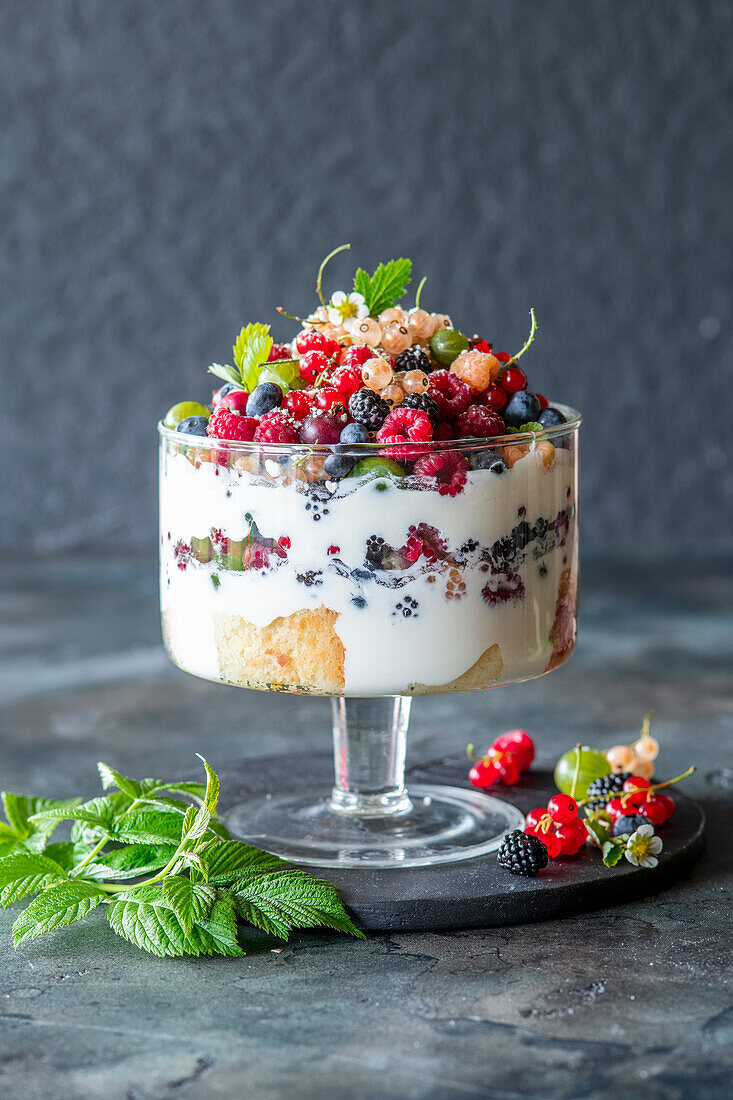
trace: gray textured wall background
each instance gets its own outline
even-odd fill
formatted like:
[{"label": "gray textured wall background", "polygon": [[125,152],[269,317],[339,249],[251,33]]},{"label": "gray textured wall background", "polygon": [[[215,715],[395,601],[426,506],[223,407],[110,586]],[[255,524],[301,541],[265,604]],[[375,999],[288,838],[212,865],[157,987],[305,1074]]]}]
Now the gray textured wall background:
[{"label": "gray textured wall background", "polygon": [[335,264],[328,281],[335,290],[354,266],[405,253],[429,276],[425,304],[449,311],[458,323],[513,349],[525,338],[528,306],[535,305],[542,327],[529,367],[535,388],[585,410],[583,519],[587,541],[719,536],[731,531],[733,472],[726,464],[724,436],[733,415],[731,354],[733,8],[728,0],[493,0],[393,0],[236,2],[229,0],[4,0],[0,6],[0,172],[3,455],[1,547],[47,550],[152,546],[155,538],[155,420],[174,400],[206,394],[205,366],[227,356],[233,334],[245,319],[274,320],[277,333],[291,334],[273,308],[308,309],[314,268],[330,247],[351,239],[354,259]]}]

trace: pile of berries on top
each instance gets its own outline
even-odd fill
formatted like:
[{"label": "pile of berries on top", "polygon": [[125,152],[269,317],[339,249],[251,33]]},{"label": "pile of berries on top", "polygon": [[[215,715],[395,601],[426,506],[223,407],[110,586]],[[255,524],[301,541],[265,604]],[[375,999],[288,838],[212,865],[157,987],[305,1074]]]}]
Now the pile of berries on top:
[{"label": "pile of berries on top", "polygon": [[[545,867],[550,859],[576,855],[588,845],[600,850],[604,864],[614,867],[624,856],[632,865],[654,867],[663,845],[655,830],[671,818],[675,811],[675,801],[661,790],[690,775],[694,768],[671,780],[652,784],[651,776],[613,771],[609,758],[627,760],[616,745],[606,754],[578,745],[558,759],[554,774],[559,793],[552,796],[545,807],[535,807],[526,815],[524,831],[516,830],[505,837],[498,853],[498,863],[514,874],[532,876]],[[468,774],[474,786],[486,788],[499,781],[513,786],[534,758],[534,747],[527,731],[514,730],[496,739],[486,756],[476,761]],[[659,747],[649,733],[649,718],[647,714],[640,739],[636,743],[639,761],[648,761],[650,755],[656,756]]]},{"label": "pile of berries on top", "polygon": [[[371,277],[361,269],[356,271],[353,293],[335,292],[327,303],[320,288],[326,258],[319,272],[317,286],[322,305],[302,321],[303,329],[290,344],[274,344],[267,325],[251,324],[243,328],[233,348],[234,365],[215,364],[208,369],[226,383],[212,395],[212,409],[194,402],[183,402],[169,410],[163,423],[185,434],[240,441],[334,445],[372,442],[392,446],[395,457],[414,458],[418,452],[408,446],[434,440],[483,439],[514,431],[542,431],[566,422],[562,412],[528,389],[526,376],[516,364],[533,340],[537,325],[532,311],[532,331],[524,347],[514,355],[492,351],[492,345],[480,336],[469,338],[453,327],[450,317],[420,308],[421,285],[413,308],[399,306],[410,280],[411,262],[405,258],[380,265]],[[337,478],[350,472],[350,463],[333,461],[329,475]],[[539,442],[547,448],[546,465],[551,463],[552,444]]]}]

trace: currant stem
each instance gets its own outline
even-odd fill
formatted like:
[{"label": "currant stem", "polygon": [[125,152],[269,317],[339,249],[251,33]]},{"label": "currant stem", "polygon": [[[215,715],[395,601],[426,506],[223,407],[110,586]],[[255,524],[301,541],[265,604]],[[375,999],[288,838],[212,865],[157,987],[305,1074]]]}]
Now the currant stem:
[{"label": "currant stem", "polygon": [[503,365],[501,373],[503,374],[507,368],[516,363],[521,356],[528,350],[534,339],[539,326],[536,319],[534,308],[530,308],[531,328],[529,336],[521,350],[517,353]]},{"label": "currant stem", "polygon": [[[687,778],[697,770],[696,766],[692,765],[686,771],[671,779],[652,785],[647,788],[636,787],[629,791],[623,792],[615,791],[609,792],[604,795],[594,795],[593,801],[601,799],[605,802],[617,797],[622,798],[631,794],[638,793],[650,794],[660,789],[667,787]],[[587,804],[588,800],[587,798],[578,803],[579,807]]]},{"label": "currant stem", "polygon": [[335,249],[325,257],[320,266],[318,272],[316,286],[316,290],[322,306],[325,307],[326,303],[322,291],[322,281],[324,269],[329,261],[336,255],[342,251],[350,249],[351,245],[347,243]]},{"label": "currant stem", "polygon": [[427,276],[424,276],[420,282],[416,293],[415,304],[415,308],[419,310],[420,306],[421,294],[424,286],[427,280]]},{"label": "currant stem", "polygon": [[575,793],[579,777],[582,747],[580,742],[578,742],[575,747],[576,751],[576,762],[574,775],[571,787],[571,797],[575,799]]}]

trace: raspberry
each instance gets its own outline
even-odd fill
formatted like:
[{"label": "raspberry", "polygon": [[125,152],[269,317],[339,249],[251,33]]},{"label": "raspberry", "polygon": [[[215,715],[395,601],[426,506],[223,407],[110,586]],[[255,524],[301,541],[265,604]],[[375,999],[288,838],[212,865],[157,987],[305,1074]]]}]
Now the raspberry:
[{"label": "raspberry", "polygon": [[455,374],[447,370],[440,370],[434,371],[430,376],[428,393],[437,405],[442,419],[451,422],[469,407],[472,395],[471,388]]},{"label": "raspberry", "polygon": [[[400,407],[390,412],[377,434],[377,441],[384,444],[399,444],[403,442],[426,442],[432,440],[433,432],[432,426],[428,417],[425,413],[414,409]],[[396,456],[405,458],[411,456],[414,452],[414,448],[401,448],[393,452]]]},{"label": "raspberry", "polygon": [[269,354],[267,362],[274,362],[282,360],[287,360],[292,358],[291,350],[288,346],[281,344],[273,344]]},{"label": "raspberry", "polygon": [[316,330],[304,330],[295,338],[295,344],[298,351],[301,355],[313,350],[326,351],[329,342],[323,334]]},{"label": "raspberry", "polygon": [[434,433],[434,439],[443,441],[456,439],[456,435],[453,426],[445,421],[440,421]]},{"label": "raspberry", "polygon": [[186,543],[180,538],[175,545],[174,550],[174,554],[179,570],[185,571],[189,562],[193,559],[193,549],[191,544]]},{"label": "raspberry", "polygon": [[414,370],[420,370],[427,374],[431,372],[433,368],[433,363],[426,353],[420,347],[414,346],[408,348],[400,353],[395,360],[395,370],[399,372],[406,372]]},{"label": "raspberry", "polygon": [[390,407],[384,399],[372,390],[364,388],[350,397],[348,405],[350,414],[355,421],[362,424],[371,431],[376,432],[382,425],[390,412]]},{"label": "raspberry", "polygon": [[343,352],[341,363],[342,367],[357,368],[361,368],[365,362],[374,357],[376,353],[369,345],[363,344],[357,344],[349,347]]},{"label": "raspberry", "polygon": [[243,416],[231,411],[220,403],[210,418],[207,428],[208,435],[213,438],[241,441],[253,441],[258,424],[257,418]]},{"label": "raspberry", "polygon": [[468,409],[459,415],[455,422],[455,427],[460,437],[475,437],[486,438],[502,434],[505,429],[504,421],[497,413],[483,405],[471,405]]},{"label": "raspberry", "polygon": [[297,426],[295,420],[288,414],[279,409],[276,409],[262,417],[255,432],[254,438],[256,442],[267,443],[296,443],[299,439]]},{"label": "raspberry", "polygon": [[487,389],[497,376],[500,366],[499,360],[491,354],[478,350],[469,350],[461,353],[453,362],[450,369],[472,388],[477,393]]},{"label": "raspberry", "polygon": [[471,348],[487,354],[491,352],[493,346],[483,338],[475,334],[470,341]]},{"label": "raspberry", "polygon": [[428,489],[437,489],[440,495],[456,496],[462,491],[466,481],[466,472],[468,468],[468,462],[461,454],[452,452],[430,454],[422,456],[415,462],[414,473],[424,483],[424,487]]},{"label": "raspberry", "polygon": [[319,374],[328,369],[331,361],[325,351],[316,349],[311,349],[301,356],[299,363],[299,371],[302,378],[307,382],[311,384],[315,382]]},{"label": "raspberry", "polygon": [[426,393],[411,393],[406,395],[402,402],[401,407],[418,410],[426,414],[430,422],[434,433],[438,425],[440,416],[437,405],[433,399]]}]

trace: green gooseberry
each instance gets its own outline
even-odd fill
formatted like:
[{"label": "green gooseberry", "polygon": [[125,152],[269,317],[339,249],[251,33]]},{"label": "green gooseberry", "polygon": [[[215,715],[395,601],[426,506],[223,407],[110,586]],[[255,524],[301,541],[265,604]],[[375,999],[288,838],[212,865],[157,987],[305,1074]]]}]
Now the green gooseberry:
[{"label": "green gooseberry", "polygon": [[433,358],[442,366],[448,368],[462,352],[469,348],[469,340],[461,331],[453,329],[439,329],[430,340],[430,348]]},{"label": "green gooseberry", "polygon": [[192,401],[183,401],[172,406],[165,415],[163,419],[164,426],[171,429],[174,429],[185,419],[192,416],[202,416],[208,418],[210,415],[210,409],[198,402]]},{"label": "green gooseberry", "polygon": [[358,462],[348,476],[351,477],[377,477],[382,476],[401,477],[405,476],[405,470],[396,462],[388,458],[378,456],[363,459]]},{"label": "green gooseberry", "polygon": [[[612,769],[605,755],[586,746],[580,746],[580,763],[578,768],[578,751],[575,747],[562,755],[556,765],[554,773],[554,781],[558,790],[577,799],[582,799],[586,797],[589,784],[594,780],[610,774]],[[573,792],[573,786],[577,771],[577,781]]]}]

